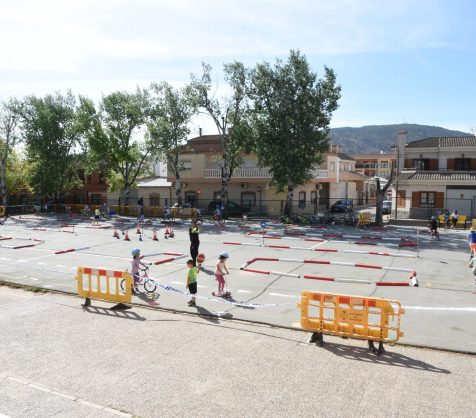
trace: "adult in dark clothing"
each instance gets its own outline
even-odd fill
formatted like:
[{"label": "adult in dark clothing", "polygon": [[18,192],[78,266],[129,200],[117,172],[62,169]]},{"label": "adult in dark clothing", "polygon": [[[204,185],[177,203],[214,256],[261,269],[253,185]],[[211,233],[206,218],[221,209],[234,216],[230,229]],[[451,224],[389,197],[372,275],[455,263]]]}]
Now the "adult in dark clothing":
[{"label": "adult in dark clothing", "polygon": [[142,197],[140,198],[139,198],[137,202],[137,206],[138,218],[140,219],[144,214],[144,201]]},{"label": "adult in dark clothing", "polygon": [[190,254],[193,261],[193,266],[196,267],[196,259],[199,252],[199,247],[200,243],[199,238],[199,229],[197,225],[196,221],[192,220],[191,225],[189,229],[190,245]]}]

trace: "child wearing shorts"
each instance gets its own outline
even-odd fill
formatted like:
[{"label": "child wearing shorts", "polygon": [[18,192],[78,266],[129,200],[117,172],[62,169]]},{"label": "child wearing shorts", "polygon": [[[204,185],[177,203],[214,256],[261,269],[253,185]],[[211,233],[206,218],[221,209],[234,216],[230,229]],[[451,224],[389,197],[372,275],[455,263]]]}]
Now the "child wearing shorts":
[{"label": "child wearing shorts", "polygon": [[225,278],[224,277],[225,274],[229,274],[229,272],[226,265],[226,261],[229,257],[228,253],[221,253],[218,260],[216,264],[215,275],[215,277],[218,283],[218,295],[222,296],[224,293]]},{"label": "child wearing shorts", "polygon": [[468,236],[468,241],[470,249],[470,258],[474,256],[476,256],[476,229],[475,227],[471,227]]},{"label": "child wearing shorts", "polygon": [[198,268],[194,266],[194,261],[191,259],[187,261],[188,272],[187,273],[186,286],[189,291],[190,295],[192,296],[190,301],[188,302],[188,306],[196,306],[196,298],[195,296],[197,292],[197,277],[199,270]]}]

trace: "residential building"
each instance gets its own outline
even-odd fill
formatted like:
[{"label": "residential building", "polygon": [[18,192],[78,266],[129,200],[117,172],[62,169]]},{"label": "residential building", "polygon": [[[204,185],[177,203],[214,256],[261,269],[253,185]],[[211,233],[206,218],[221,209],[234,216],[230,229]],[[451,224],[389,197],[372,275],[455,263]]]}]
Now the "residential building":
[{"label": "residential building", "polygon": [[64,196],[64,201],[73,204],[80,204],[99,205],[107,201],[107,184],[105,176],[99,171],[95,171],[89,174],[81,172],[79,177],[83,179],[83,185],[72,190]]},{"label": "residential building", "polygon": [[[376,197],[376,190],[377,188],[375,178],[378,177],[382,179],[388,179],[391,176],[392,164],[395,164],[395,154],[391,153],[385,153],[382,151],[379,153],[353,154],[350,156],[356,160],[356,166],[355,171],[364,176],[364,199],[366,204],[374,201]],[[384,184],[383,180],[380,183]]]},{"label": "residential building", "polygon": [[397,216],[422,219],[426,219],[446,209],[451,211],[455,209],[461,214],[472,217],[476,216],[476,136],[464,136],[462,137],[433,137],[411,142],[399,148],[398,153],[400,172],[397,179],[394,183],[394,206],[398,208]]},{"label": "residential building", "polygon": [[[294,192],[295,205],[294,210],[298,213],[315,213],[327,209],[331,204],[340,199],[354,199],[356,204],[363,187],[363,180],[361,175],[355,172],[355,160],[342,152],[342,148],[338,145],[332,145],[331,149],[323,155],[323,163],[314,170],[312,179],[305,185],[297,186]],[[189,140],[180,156],[183,168],[181,178],[185,201],[197,207],[206,208],[210,201],[218,199],[221,193],[221,171],[219,167],[219,161],[222,151],[219,135],[203,135]],[[272,182],[272,177],[269,168],[259,166],[257,156],[253,154],[243,154],[242,163],[234,172],[229,185],[229,199],[240,205],[249,207],[256,212],[266,212],[272,215],[278,215],[282,212],[286,198],[286,192],[278,192]],[[175,179],[173,173],[169,172],[168,180],[173,183]]]},{"label": "residential building", "polygon": [[355,171],[368,177],[376,177],[390,178],[391,172],[392,162],[395,162],[395,155],[392,153],[383,153],[383,150],[381,153],[359,154],[351,154],[351,156],[356,162],[356,167]]}]

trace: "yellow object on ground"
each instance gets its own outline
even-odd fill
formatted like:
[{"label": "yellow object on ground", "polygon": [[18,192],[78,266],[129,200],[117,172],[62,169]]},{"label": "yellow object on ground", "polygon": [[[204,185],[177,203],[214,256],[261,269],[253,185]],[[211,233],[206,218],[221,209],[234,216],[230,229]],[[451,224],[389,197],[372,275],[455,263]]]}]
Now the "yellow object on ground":
[{"label": "yellow object on ground", "polygon": [[[86,267],[77,267],[77,281],[78,295],[87,299],[97,299],[121,303],[130,303],[132,296],[132,277],[130,273],[122,271],[115,271],[102,269],[98,269]],[[122,291],[120,284],[123,279],[125,282]]]},{"label": "yellow object on ground", "polygon": [[396,342],[404,334],[400,330],[400,316],[405,313],[399,301],[383,299],[307,291],[302,291],[301,300],[298,306],[301,310],[301,327],[311,332],[372,341],[385,342]]}]

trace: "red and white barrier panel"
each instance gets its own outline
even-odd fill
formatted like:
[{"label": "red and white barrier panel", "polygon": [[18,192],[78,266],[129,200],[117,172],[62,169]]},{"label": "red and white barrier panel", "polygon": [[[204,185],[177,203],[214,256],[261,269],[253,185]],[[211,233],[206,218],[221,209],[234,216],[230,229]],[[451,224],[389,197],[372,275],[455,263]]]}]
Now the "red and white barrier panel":
[{"label": "red and white barrier panel", "polygon": [[341,237],[336,234],[331,234],[326,236],[327,239],[316,238],[298,237],[291,237],[268,235],[263,235],[263,239],[286,240],[296,240],[312,242],[321,242],[330,241],[334,243],[341,243],[355,245],[366,245],[375,246],[379,245],[383,246],[406,247],[415,247],[417,246],[416,242],[408,240],[404,240],[399,238],[394,239],[400,241],[399,243],[389,243],[377,242],[381,239],[377,239],[369,241],[358,241],[336,240],[331,238]]},{"label": "red and white barrier panel", "polygon": [[31,228],[32,230],[39,231],[59,232],[68,233],[75,233],[73,229],[73,231],[68,231],[55,229],[49,228]]},{"label": "red and white barrier panel", "polygon": [[[289,273],[270,270],[249,269],[248,266],[257,261],[288,262],[297,262],[305,264],[338,265],[359,268],[382,269],[380,270],[399,271],[410,272],[410,282],[380,282],[374,283],[378,286],[411,286],[418,287],[418,282],[416,278],[416,272],[412,269],[364,264],[355,263],[337,262],[322,260],[309,260],[281,258],[260,258],[262,257],[249,260],[240,267],[241,270],[251,272],[270,275],[280,275],[299,278],[301,275],[293,273]],[[370,280],[338,278],[312,275],[304,275],[301,277],[308,279],[354,283],[360,283],[371,284]]]},{"label": "red and white barrier panel", "polygon": [[352,250],[342,250],[323,248],[312,248],[313,251],[324,252],[338,252],[347,253],[364,254],[380,256],[401,257],[416,258],[416,255],[410,254],[391,253],[383,252],[370,251]]},{"label": "red and white barrier panel", "polygon": [[245,269],[251,264],[258,261],[286,262],[292,262],[306,264],[334,265],[350,267],[361,268],[376,269],[392,271],[401,271],[413,273],[414,271],[413,269],[388,266],[383,266],[360,263],[342,262],[337,261],[321,260],[308,260],[304,259],[284,258],[266,258],[258,257],[250,260],[243,264],[241,269]]},{"label": "red and white barrier panel", "polygon": [[158,265],[170,262],[187,257],[187,255],[186,254],[176,253],[172,253],[164,252],[159,254],[166,255],[172,255],[174,256],[166,259],[160,260],[153,262],[154,265]]},{"label": "red and white barrier panel", "polygon": [[72,248],[64,250],[60,250],[56,251],[55,252],[56,255],[68,253],[85,250],[91,248],[89,247],[82,247],[80,248]]},{"label": "red and white barrier panel", "polygon": [[29,238],[12,238],[3,237],[2,236],[3,240],[10,239],[21,240],[26,241],[30,241],[32,242],[28,244],[14,245],[10,245],[4,244],[0,245],[1,248],[19,249],[24,248],[33,247],[39,245],[44,244],[44,240]]},{"label": "red and white barrier panel", "polygon": [[290,246],[284,245],[264,245],[257,243],[251,243],[231,242],[223,242],[223,244],[228,245],[233,245],[254,246],[281,249],[293,249],[312,250],[313,247]]}]

